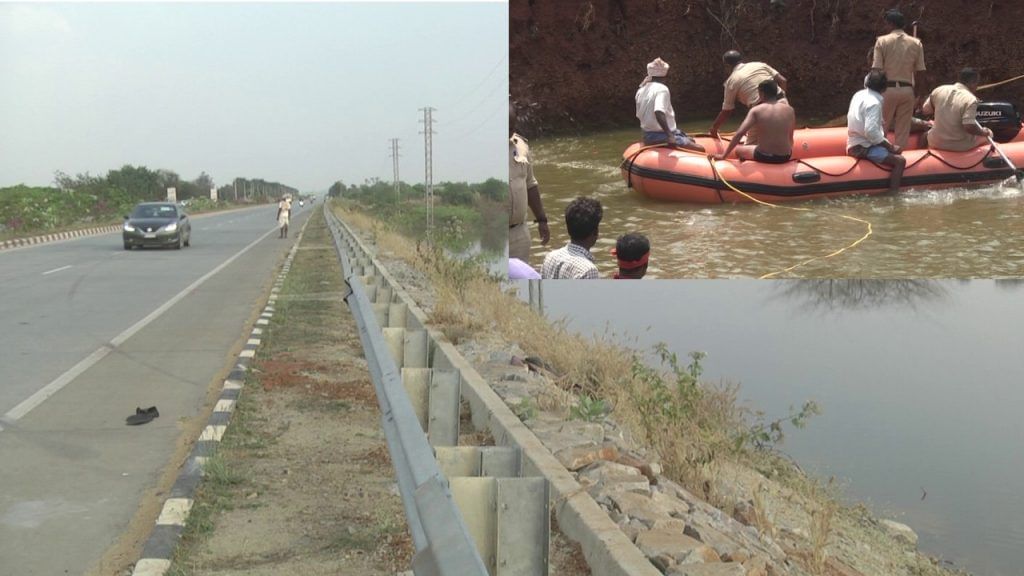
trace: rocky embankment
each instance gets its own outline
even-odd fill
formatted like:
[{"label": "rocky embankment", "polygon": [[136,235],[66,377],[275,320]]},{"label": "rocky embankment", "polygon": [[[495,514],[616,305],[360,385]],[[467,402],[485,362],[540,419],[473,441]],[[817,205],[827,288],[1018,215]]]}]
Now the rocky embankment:
[{"label": "rocky embankment", "polygon": [[[913,0],[905,3],[888,0],[569,0],[510,0],[510,92],[521,105],[520,131],[529,137],[544,132],[578,132],[635,126],[633,95],[645,72],[645,64],[659,56],[671,64],[669,82],[677,115],[683,118],[713,118],[721,107],[722,84],[727,74],[720,57],[728,49],[738,48],[750,59],[769,63],[788,78],[790,101],[802,118],[830,118],[846,113],[850,97],[861,85],[875,37],[887,32],[882,19],[885,10],[898,4],[909,22],[919,21],[917,32],[924,44],[929,88],[954,81],[958,70],[969,65],[981,71],[983,85],[1024,74],[1019,63],[1024,57],[1024,35],[1019,34],[1019,23],[1024,16],[1024,4],[1016,0]],[[1007,100],[1020,106],[1024,100],[1024,79],[984,93],[985,100]]]},{"label": "rocky embankment", "polygon": [[[917,551],[914,530],[897,522],[877,519],[861,506],[841,506],[826,492],[817,492],[811,481],[786,481],[803,474],[779,457],[774,468],[761,471],[749,463],[718,461],[699,495],[665,475],[656,455],[643,448],[617,420],[614,413],[588,416],[589,420],[572,416],[572,407],[579,407],[579,399],[557,386],[557,376],[525,360],[525,351],[490,332],[461,335],[456,347],[581,485],[580,492],[587,492],[662,573],[675,576],[938,576],[956,573]],[[405,262],[380,252],[377,257],[429,315],[436,307],[436,295],[425,275]]]}]

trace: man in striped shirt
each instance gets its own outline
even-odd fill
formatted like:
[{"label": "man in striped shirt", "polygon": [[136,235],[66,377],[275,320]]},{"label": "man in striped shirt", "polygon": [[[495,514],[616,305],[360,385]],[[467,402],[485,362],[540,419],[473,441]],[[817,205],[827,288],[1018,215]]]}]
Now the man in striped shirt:
[{"label": "man in striped shirt", "polygon": [[599,232],[599,225],[603,215],[603,208],[598,200],[579,196],[567,206],[565,212],[566,225],[571,240],[565,247],[549,252],[544,259],[541,274],[543,279],[595,279],[600,278],[590,248],[595,245]]}]

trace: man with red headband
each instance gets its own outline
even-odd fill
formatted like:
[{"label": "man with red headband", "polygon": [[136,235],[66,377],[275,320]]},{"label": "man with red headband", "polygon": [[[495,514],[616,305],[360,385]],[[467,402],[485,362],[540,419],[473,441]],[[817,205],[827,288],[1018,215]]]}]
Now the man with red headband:
[{"label": "man with red headband", "polygon": [[628,233],[618,238],[613,254],[617,259],[619,271],[614,275],[614,279],[641,279],[647,272],[650,249],[649,239],[640,233]]}]

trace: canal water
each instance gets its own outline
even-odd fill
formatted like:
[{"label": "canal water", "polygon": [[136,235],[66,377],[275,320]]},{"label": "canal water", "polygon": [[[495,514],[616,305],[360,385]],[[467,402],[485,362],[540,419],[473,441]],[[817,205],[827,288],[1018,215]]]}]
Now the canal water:
[{"label": "canal water", "polygon": [[[812,208],[812,212],[798,212],[752,204],[702,205],[652,201],[627,188],[619,169],[623,150],[638,138],[637,129],[572,137],[530,140],[535,170],[553,234],[550,246],[540,247],[535,228],[531,263],[538,268],[547,250],[568,243],[563,217],[565,205],[578,195],[596,196],[605,208],[600,238],[594,252],[602,277],[610,277],[616,269],[610,251],[619,235],[633,231],[645,233],[652,242],[650,278],[701,278],[758,277],[839,249],[862,237],[866,226],[828,213],[844,214],[871,222],[874,235],[846,253],[801,267],[781,277],[800,278],[947,278],[1024,276],[1024,195],[1017,188],[996,186],[968,189],[909,190],[895,196],[862,196],[804,202],[788,205]],[[682,127],[695,133],[707,131],[710,121]]]},{"label": "canal water", "polygon": [[661,341],[681,357],[694,350],[706,351],[705,378],[740,383],[742,400],[776,418],[806,400],[817,401],[824,413],[811,419],[806,430],[788,431],[783,449],[811,473],[843,480],[850,502],[864,502],[878,514],[909,524],[920,534],[920,548],[981,576],[1020,576],[1024,567],[1024,343],[1024,280],[931,281],[815,280],[792,281],[721,280],[701,281],[587,283],[586,291],[575,282],[543,282],[543,296],[547,317],[568,319],[569,327],[585,334],[620,334],[624,344],[649,349]]}]

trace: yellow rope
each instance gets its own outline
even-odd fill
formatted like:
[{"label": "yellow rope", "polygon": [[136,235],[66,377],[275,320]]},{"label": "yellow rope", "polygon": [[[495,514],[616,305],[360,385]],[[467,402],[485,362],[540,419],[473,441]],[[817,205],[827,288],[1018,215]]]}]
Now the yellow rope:
[{"label": "yellow rope", "polygon": [[1020,75],[1015,77],[997,82],[985,85],[979,86],[977,90],[984,90],[1000,86],[1020,79],[1024,78],[1024,75]]},{"label": "yellow rope", "polygon": [[[838,255],[856,246],[873,234],[872,224],[865,220],[851,216],[825,211],[820,211],[826,214],[865,224],[868,229],[864,235],[852,243],[827,255],[814,257],[784,269],[762,275],[760,279],[772,278],[777,275],[789,272],[814,261],[830,258]],[[712,157],[708,156],[709,161],[715,173],[728,188],[754,202],[773,208],[785,208],[790,210],[806,212],[814,212],[811,208],[793,207],[769,203],[754,197],[740,190],[727,181],[718,169],[715,161]]]}]

